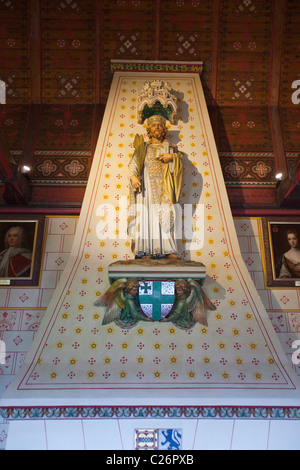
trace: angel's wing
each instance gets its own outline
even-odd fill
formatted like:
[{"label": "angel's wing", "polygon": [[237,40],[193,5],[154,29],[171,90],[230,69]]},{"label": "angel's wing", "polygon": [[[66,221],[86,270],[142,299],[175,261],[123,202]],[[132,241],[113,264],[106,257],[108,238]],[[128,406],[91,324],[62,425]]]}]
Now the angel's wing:
[{"label": "angel's wing", "polygon": [[125,306],[125,300],[123,291],[127,280],[125,277],[114,282],[110,288],[105,292],[101,298],[94,303],[95,306],[105,306],[106,310],[105,314],[103,318],[102,324],[105,325],[114,321],[118,316],[121,311]]},{"label": "angel's wing", "polygon": [[188,297],[187,302],[189,311],[192,311],[194,319],[202,325],[207,326],[207,320],[205,308],[212,310],[216,309],[215,305],[211,302],[204,292],[201,286],[195,281],[191,279],[188,279],[188,282],[191,288],[191,291]]},{"label": "angel's wing", "polygon": [[199,283],[198,283],[192,279],[188,279],[188,282],[191,288],[194,287],[197,294],[198,299],[202,300],[203,304],[206,309],[214,311],[215,309],[216,311],[216,306],[212,303],[202,288]]}]

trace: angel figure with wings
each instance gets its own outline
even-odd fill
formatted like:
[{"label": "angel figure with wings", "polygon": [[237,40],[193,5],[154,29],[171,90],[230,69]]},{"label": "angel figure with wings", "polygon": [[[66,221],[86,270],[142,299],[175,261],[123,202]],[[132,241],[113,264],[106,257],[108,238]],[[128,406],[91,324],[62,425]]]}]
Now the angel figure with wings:
[{"label": "angel figure with wings", "polygon": [[114,282],[111,287],[107,290],[101,298],[94,303],[95,306],[104,306],[106,309],[102,323],[104,325],[114,322],[120,327],[129,329],[135,326],[140,321],[152,321],[152,319],[143,314],[138,299],[139,280],[133,279],[122,278]]},{"label": "angel figure with wings", "polygon": [[199,283],[191,279],[186,280],[184,279],[179,279],[175,281],[175,289],[176,295],[174,304],[170,314],[161,321],[171,321],[176,326],[182,329],[192,329],[197,322],[207,327],[206,309],[211,310],[216,310],[216,306],[207,297]]}]

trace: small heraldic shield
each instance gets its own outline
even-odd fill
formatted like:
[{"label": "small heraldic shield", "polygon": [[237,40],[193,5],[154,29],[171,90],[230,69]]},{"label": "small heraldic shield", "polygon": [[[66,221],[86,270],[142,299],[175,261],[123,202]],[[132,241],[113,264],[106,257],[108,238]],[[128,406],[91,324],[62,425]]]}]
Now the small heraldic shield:
[{"label": "small heraldic shield", "polygon": [[139,290],[139,301],[142,309],[144,313],[155,321],[158,321],[167,316],[170,311],[171,310],[175,300],[175,285],[174,281],[152,281],[140,281]]}]

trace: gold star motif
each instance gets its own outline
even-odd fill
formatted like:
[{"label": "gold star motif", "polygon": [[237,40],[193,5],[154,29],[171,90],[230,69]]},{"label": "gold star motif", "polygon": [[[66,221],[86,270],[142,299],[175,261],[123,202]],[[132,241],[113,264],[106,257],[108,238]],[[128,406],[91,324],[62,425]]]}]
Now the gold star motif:
[{"label": "gold star motif", "polygon": [[52,372],[48,375],[50,375],[50,379],[52,380],[56,380],[56,379],[58,375],[56,372]]},{"label": "gold star motif", "polygon": [[95,374],[96,375],[95,371],[90,370],[90,371],[87,372],[87,376],[89,380],[90,379],[94,378]]},{"label": "gold star motif", "polygon": [[275,363],[274,359],[271,357],[270,356],[267,360],[267,361],[269,364],[270,365],[274,365]]}]

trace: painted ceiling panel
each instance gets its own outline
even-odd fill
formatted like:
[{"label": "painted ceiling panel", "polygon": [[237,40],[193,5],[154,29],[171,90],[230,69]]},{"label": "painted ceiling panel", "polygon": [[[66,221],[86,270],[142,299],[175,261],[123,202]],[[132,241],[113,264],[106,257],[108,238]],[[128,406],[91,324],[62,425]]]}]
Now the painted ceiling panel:
[{"label": "painted ceiling panel", "polygon": [[[42,172],[37,168],[43,168],[45,161],[37,152],[64,151],[72,158],[80,149],[89,155],[77,155],[78,165],[69,175],[68,187],[81,181],[86,181],[93,156],[93,149],[113,75],[110,66],[110,60],[134,60],[203,61],[202,81],[226,182],[240,183],[243,192],[243,181],[257,181],[261,186],[264,181],[276,185],[275,174],[281,164],[287,172],[291,163],[299,157],[300,133],[300,103],[292,101],[293,83],[300,79],[299,4],[297,0],[200,0],[75,0],[0,0],[0,79],[6,82],[6,105],[1,106],[0,128],[12,152],[21,156],[26,143],[34,168],[34,181],[43,181]],[[62,161],[46,184],[59,181],[62,189],[67,174]],[[260,160],[267,168],[255,171]],[[33,110],[32,104],[40,106],[39,112]],[[279,163],[276,155],[284,153]],[[51,156],[53,165],[59,164]],[[83,166],[83,172],[75,174]],[[269,196],[264,201],[269,204]]]}]

